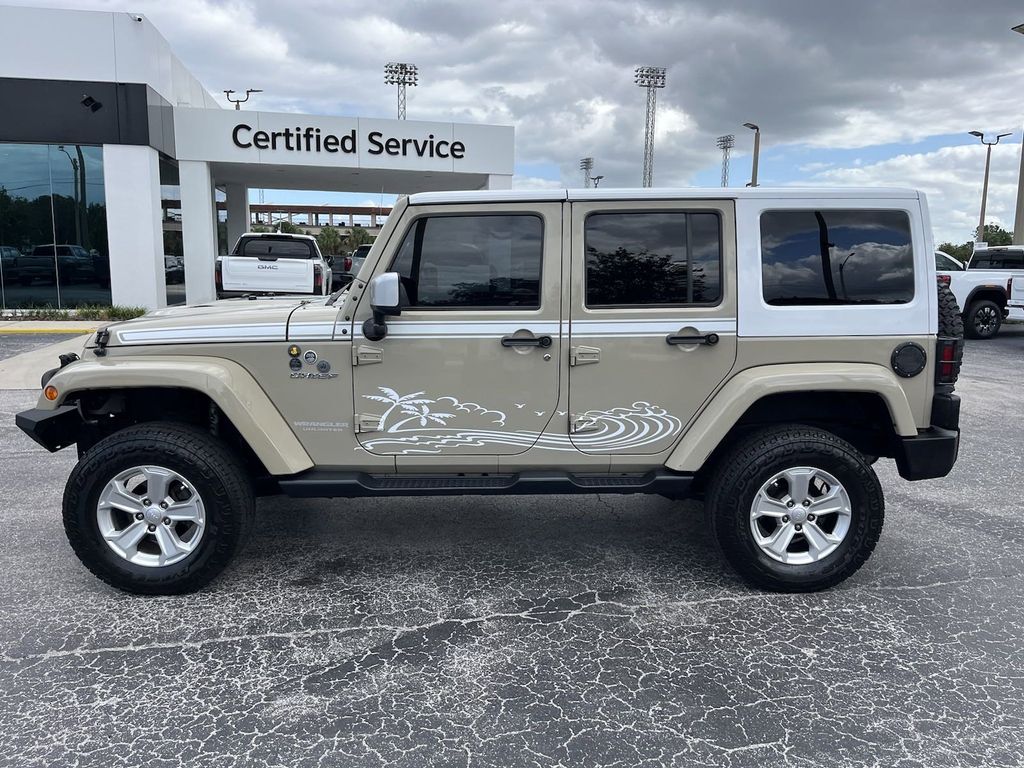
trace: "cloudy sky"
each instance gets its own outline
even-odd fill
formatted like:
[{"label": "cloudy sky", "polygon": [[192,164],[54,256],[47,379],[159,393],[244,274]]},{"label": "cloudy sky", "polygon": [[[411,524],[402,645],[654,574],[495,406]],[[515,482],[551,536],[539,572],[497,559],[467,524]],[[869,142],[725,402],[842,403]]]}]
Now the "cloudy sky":
[{"label": "cloudy sky", "polygon": [[394,116],[394,92],[381,82],[386,60],[410,61],[419,65],[421,85],[409,91],[409,118],[514,124],[516,131],[516,186],[579,186],[578,158],[592,155],[606,186],[640,186],[644,95],[632,82],[633,66],[667,66],[668,85],[659,95],[655,180],[657,186],[718,185],[721,159],[713,140],[722,133],[737,134],[731,180],[738,186],[748,180],[752,133],[740,126],[748,120],[762,125],[761,184],[894,185],[920,187],[930,195],[937,240],[967,241],[978,217],[984,150],[966,131],[1015,132],[994,150],[988,220],[1011,228],[1024,113],[1024,37],[1009,30],[1024,20],[1021,0],[697,0],[618,2],[613,0],[372,2],[339,0],[173,0],[69,0],[33,4],[127,10],[148,16],[188,66],[215,95],[225,88],[263,87],[252,103],[260,109],[363,116]]}]

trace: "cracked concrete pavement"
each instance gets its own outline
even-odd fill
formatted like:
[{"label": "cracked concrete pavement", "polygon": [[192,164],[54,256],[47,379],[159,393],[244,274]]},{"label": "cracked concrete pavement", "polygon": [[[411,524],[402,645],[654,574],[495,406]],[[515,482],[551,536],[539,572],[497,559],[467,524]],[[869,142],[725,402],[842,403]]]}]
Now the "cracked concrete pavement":
[{"label": "cracked concrete pavement", "polygon": [[34,391],[0,392],[0,765],[20,766],[661,766],[1017,766],[1024,763],[1024,607],[1022,460],[1024,327],[1012,326],[995,342],[968,344],[962,382],[964,435],[960,461],[948,479],[911,484],[901,480],[888,460],[878,465],[888,503],[886,526],[873,558],[853,579],[826,593],[790,596],[755,593],[724,567],[703,528],[699,506],[652,497],[609,496],[305,501],[262,499],[254,538],[225,575],[199,595],[145,599],[118,593],[95,580],[73,557],[58,518],[63,483],[75,460],[70,451],[50,456],[14,429],[13,414],[35,400]]}]

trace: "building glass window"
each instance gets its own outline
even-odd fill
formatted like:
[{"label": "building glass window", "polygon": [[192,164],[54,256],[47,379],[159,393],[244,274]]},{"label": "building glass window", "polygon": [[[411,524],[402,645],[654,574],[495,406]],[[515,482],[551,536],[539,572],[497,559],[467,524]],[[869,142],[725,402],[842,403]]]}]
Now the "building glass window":
[{"label": "building glass window", "polygon": [[0,301],[5,309],[44,307],[72,308],[90,304],[111,304],[102,152],[100,147],[73,145],[0,144]]},{"label": "building glass window", "polygon": [[420,308],[480,308],[484,309],[539,308],[541,264],[543,248],[543,226],[541,218],[535,215],[426,216],[416,221],[407,234],[391,268],[402,276],[403,305]]},{"label": "building glass window", "polygon": [[168,306],[181,305],[185,303],[185,272],[179,180],[177,164],[165,158],[161,158],[159,169],[160,173],[163,249],[165,276],[165,297]]},{"label": "building glass window", "polygon": [[914,271],[909,216],[900,210],[795,210],[765,211],[761,217],[761,239],[763,294],[766,304],[778,306],[800,305],[899,304],[910,302],[914,295]]},{"label": "building glass window", "polygon": [[591,214],[585,221],[586,306],[592,308],[632,306],[673,306],[716,303],[721,296],[720,279],[721,247],[719,215],[714,212],[672,212],[628,212]]}]

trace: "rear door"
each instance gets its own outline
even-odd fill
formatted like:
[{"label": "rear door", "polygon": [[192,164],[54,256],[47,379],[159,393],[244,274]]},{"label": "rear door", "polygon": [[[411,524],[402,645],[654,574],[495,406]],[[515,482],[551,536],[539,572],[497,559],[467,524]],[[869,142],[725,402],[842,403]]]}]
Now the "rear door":
[{"label": "rear door", "polygon": [[685,425],[730,372],[736,356],[735,243],[734,204],[730,201],[580,202],[572,205],[569,401],[569,433],[573,445],[588,454],[645,455],[668,451],[680,437]]},{"label": "rear door", "polygon": [[372,273],[399,272],[404,290],[402,315],[387,318],[388,335],[382,341],[368,341],[361,333],[362,322],[371,315],[365,293],[353,319],[353,382],[357,437],[363,449],[374,454],[394,455],[398,469],[412,471],[442,466],[447,457],[460,457],[458,467],[496,468],[498,456],[522,453],[533,445],[551,419],[559,391],[559,357],[563,348],[560,330],[561,203],[512,203],[504,204],[411,207]]}]

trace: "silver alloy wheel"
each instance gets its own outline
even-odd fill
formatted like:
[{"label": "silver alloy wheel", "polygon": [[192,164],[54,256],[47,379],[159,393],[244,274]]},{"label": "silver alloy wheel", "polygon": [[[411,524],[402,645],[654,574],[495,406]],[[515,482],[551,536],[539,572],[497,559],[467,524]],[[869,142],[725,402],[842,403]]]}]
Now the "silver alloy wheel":
[{"label": "silver alloy wheel", "polygon": [[205,509],[200,495],[187,479],[175,471],[160,466],[144,465],[124,470],[109,481],[99,495],[96,514],[100,534],[114,552],[132,564],[149,567],[161,567],[179,562],[190,555],[200,543],[206,524]]},{"label": "silver alloy wheel", "polygon": [[835,477],[820,469],[812,467],[793,467],[779,472],[765,482],[755,496],[750,509],[750,530],[758,547],[772,559],[791,565],[803,565],[817,562],[833,553],[846,537],[852,518],[851,502],[847,491]]}]

